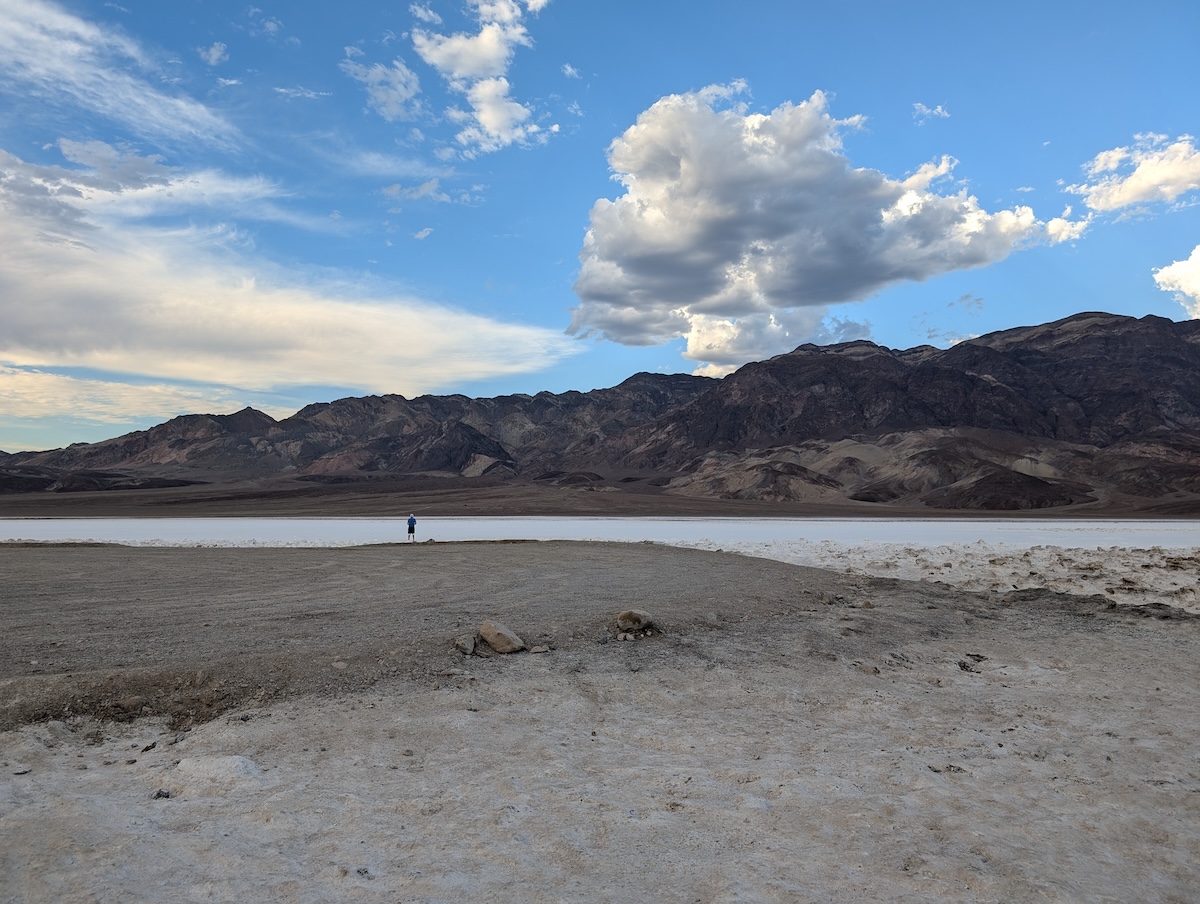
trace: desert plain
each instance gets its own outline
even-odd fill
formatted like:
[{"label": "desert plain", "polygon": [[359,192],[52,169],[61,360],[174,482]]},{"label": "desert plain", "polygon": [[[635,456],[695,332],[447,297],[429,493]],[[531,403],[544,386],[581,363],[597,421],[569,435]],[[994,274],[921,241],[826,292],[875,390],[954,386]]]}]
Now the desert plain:
[{"label": "desert plain", "polygon": [[[726,552],[623,543],[498,542],[401,544],[330,549],[143,548],[103,545],[8,544],[0,549],[0,901],[682,901],[1192,901],[1200,892],[1200,716],[1200,618],[1189,607],[1040,588],[981,589],[813,568]],[[508,655],[463,655],[453,644],[490,618],[518,632],[531,650]],[[614,617],[628,607],[651,613],[654,631],[621,641]]]}]

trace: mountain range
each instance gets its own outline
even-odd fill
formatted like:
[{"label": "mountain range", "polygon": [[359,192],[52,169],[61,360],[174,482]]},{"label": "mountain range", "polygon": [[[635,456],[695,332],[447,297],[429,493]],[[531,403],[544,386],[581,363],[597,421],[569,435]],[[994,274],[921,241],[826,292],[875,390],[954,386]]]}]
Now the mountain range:
[{"label": "mountain range", "polygon": [[745,365],[724,379],[640,373],[609,389],[476,399],[463,396],[368,396],[310,405],[282,421],[250,408],[228,415],[189,415],[106,441],[44,452],[0,453],[0,494],[180,488],[266,480],[348,487],[401,476],[445,481],[456,486],[522,486],[800,505],[846,505],[856,509],[1130,511],[1185,515],[1200,512],[1200,322],[1085,312],[1059,321],[979,336],[942,350],[929,346],[897,351],[863,340],[827,346],[803,345],[789,353]]}]

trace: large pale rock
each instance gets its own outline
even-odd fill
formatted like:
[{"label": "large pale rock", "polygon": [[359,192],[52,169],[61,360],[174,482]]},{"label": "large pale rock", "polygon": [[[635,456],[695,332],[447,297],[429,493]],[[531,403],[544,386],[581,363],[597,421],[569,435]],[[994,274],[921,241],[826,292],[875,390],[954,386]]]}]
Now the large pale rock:
[{"label": "large pale rock", "polygon": [[618,630],[627,632],[645,630],[653,625],[652,616],[646,611],[632,609],[618,613],[616,622]]},{"label": "large pale rock", "polygon": [[513,653],[527,648],[524,641],[512,631],[500,623],[490,620],[485,620],[479,628],[479,637],[498,653]]}]

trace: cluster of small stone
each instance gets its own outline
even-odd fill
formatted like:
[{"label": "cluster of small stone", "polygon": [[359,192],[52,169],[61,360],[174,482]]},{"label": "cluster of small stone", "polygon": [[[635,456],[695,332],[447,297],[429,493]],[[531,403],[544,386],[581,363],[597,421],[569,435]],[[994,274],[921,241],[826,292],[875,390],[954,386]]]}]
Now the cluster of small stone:
[{"label": "cluster of small stone", "polygon": [[626,610],[617,615],[616,624],[618,632],[616,636],[618,641],[629,641],[653,635],[654,627],[652,616],[647,612],[640,610]]},{"label": "cluster of small stone", "polygon": [[[543,645],[527,646],[524,640],[513,631],[498,621],[489,619],[483,621],[476,633],[459,635],[454,640],[454,647],[465,656],[478,655],[509,654],[527,650],[531,653],[549,653],[549,647]],[[653,617],[643,610],[624,610],[616,616],[617,641],[629,641],[650,636],[655,633]]]}]

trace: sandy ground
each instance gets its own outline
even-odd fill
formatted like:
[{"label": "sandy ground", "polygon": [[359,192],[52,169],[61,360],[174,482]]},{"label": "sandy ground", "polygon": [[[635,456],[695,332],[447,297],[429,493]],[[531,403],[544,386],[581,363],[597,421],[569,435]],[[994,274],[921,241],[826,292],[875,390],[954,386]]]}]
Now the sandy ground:
[{"label": "sandy ground", "polygon": [[[1200,621],[1179,606],[1130,606],[1042,589],[999,592],[824,571],[731,554],[639,544],[487,543],[341,549],[160,549],[22,546],[0,547],[0,901],[680,901],[1195,901],[1200,895],[1200,738]],[[451,643],[486,617],[498,618],[547,652],[465,659]],[[662,631],[635,641],[616,641],[613,616],[630,605],[653,612]]]}]

